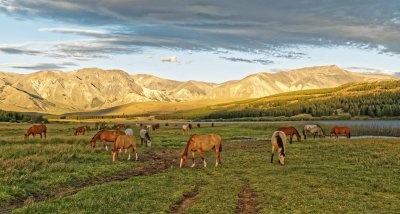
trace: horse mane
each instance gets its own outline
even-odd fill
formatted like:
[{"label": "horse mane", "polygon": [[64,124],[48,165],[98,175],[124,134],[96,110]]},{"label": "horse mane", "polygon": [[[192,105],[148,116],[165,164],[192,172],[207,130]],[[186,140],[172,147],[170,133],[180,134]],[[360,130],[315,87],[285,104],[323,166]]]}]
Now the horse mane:
[{"label": "horse mane", "polygon": [[192,142],[192,140],[195,135],[194,133],[193,135],[191,135],[187,143],[184,151],[183,154],[187,156],[188,151],[189,147]]},{"label": "horse mane", "polygon": [[105,130],[101,130],[97,132],[92,138],[90,142],[94,142],[92,141],[96,138],[98,138],[98,137],[101,133],[102,132]]},{"label": "horse mane", "polygon": [[284,151],[284,145],[282,139],[279,134],[276,136],[277,140],[278,147],[283,148],[281,150],[281,154],[285,156]]}]

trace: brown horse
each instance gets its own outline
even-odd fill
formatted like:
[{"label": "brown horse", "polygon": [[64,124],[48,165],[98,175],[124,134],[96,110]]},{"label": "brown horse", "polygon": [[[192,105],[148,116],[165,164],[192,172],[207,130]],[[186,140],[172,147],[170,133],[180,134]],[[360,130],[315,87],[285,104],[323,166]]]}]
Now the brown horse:
[{"label": "brown horse", "polygon": [[200,128],[201,127],[200,123],[197,123],[197,127]]},{"label": "brown horse", "polygon": [[282,127],[277,130],[280,131],[281,131],[285,133],[285,134],[290,136],[290,144],[292,144],[292,141],[293,135],[296,135],[297,141],[300,142],[301,142],[301,137],[297,130],[293,127]]},{"label": "brown horse", "polygon": [[80,126],[82,127],[74,128],[75,132],[74,135],[76,136],[80,134],[83,135],[85,135],[86,129],[86,127],[84,126]]},{"label": "brown horse", "polygon": [[[128,151],[128,159],[126,160],[130,160],[131,157],[130,148],[132,148],[132,150],[135,154],[135,160],[138,160],[138,158],[136,146],[136,140],[134,136],[126,135],[119,135],[113,145],[112,153],[113,161],[114,163],[115,161],[116,156],[118,156],[118,150],[120,150],[125,149],[125,153],[127,149]],[[122,157],[123,159],[123,155],[122,153]]]},{"label": "brown horse", "polygon": [[98,140],[101,140],[106,151],[108,151],[108,148],[106,142],[112,142],[114,143],[118,136],[121,135],[125,135],[125,132],[121,131],[113,131],[103,130],[98,132],[92,137],[92,138],[89,143],[91,144],[92,148],[95,148]]},{"label": "brown horse", "polygon": [[117,124],[116,127],[117,130],[125,129],[126,127],[126,125],[124,124]]},{"label": "brown horse", "polygon": [[42,124],[34,124],[34,125],[30,127],[24,135],[25,135],[25,139],[29,137],[31,134],[34,138],[36,134],[40,134],[41,140],[42,138],[42,132],[44,135],[45,140],[46,138],[47,129],[46,125]]},{"label": "brown horse", "polygon": [[151,128],[154,132],[155,130],[160,128],[160,124],[158,123],[157,124],[153,124],[152,123]]},{"label": "brown horse", "polygon": [[273,161],[274,153],[278,151],[279,155],[279,163],[282,165],[286,164],[285,163],[285,149],[286,139],[286,135],[284,132],[280,131],[275,131],[272,136],[271,141],[272,146],[271,155],[271,163],[273,163]]},{"label": "brown horse", "polygon": [[192,163],[191,167],[195,167],[195,159],[194,157],[196,150],[203,161],[204,167],[206,167],[206,162],[203,153],[213,149],[215,150],[216,159],[216,163],[215,166],[218,166],[218,164],[222,164],[220,157],[220,152],[222,151],[222,147],[221,136],[217,134],[211,134],[201,135],[195,134],[191,136],[190,137],[182,154],[181,153],[180,168],[184,165],[186,164],[188,154],[189,150],[192,154]]},{"label": "brown horse", "polygon": [[349,138],[351,137],[350,128],[348,127],[342,127],[336,126],[331,129],[331,138],[333,135],[337,138],[335,139],[338,139],[338,135],[342,135],[341,134],[348,136],[346,137]]}]

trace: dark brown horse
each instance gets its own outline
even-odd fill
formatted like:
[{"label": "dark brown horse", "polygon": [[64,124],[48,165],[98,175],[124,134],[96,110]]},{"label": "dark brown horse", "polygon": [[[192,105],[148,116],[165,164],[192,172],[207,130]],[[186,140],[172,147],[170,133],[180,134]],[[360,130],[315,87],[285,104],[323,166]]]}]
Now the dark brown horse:
[{"label": "dark brown horse", "polygon": [[152,123],[151,128],[154,132],[155,130],[160,128],[160,124],[158,123],[157,124],[153,124]]},{"label": "dark brown horse", "polygon": [[200,128],[201,127],[200,123],[197,123],[197,127]]},{"label": "dark brown horse", "polygon": [[80,126],[82,127],[74,128],[75,132],[74,135],[76,136],[80,134],[83,135],[85,135],[86,129],[86,127],[84,126]]},{"label": "dark brown horse", "polygon": [[297,141],[300,142],[301,142],[301,137],[297,130],[293,127],[282,127],[277,130],[280,131],[281,131],[285,133],[285,134],[290,136],[290,144],[292,144],[292,141],[293,135],[296,135]]},{"label": "dark brown horse", "polygon": [[110,142],[114,143],[119,135],[125,135],[125,132],[121,131],[113,131],[104,130],[97,132],[92,138],[89,143],[91,144],[92,148],[95,148],[98,140],[101,140],[106,151],[108,151],[108,148],[106,142]]},{"label": "dark brown horse", "polygon": [[41,139],[42,137],[42,132],[44,135],[45,140],[46,138],[47,129],[46,125],[42,124],[36,124],[32,126],[27,130],[27,132],[25,134],[25,139],[29,137],[29,135],[32,135],[34,138],[36,134],[40,134]]},{"label": "dark brown horse", "polygon": [[348,127],[342,127],[336,126],[331,129],[331,138],[334,135],[336,139],[338,139],[338,135],[342,135],[341,134],[348,136],[346,137],[349,138],[351,137],[350,128]]}]

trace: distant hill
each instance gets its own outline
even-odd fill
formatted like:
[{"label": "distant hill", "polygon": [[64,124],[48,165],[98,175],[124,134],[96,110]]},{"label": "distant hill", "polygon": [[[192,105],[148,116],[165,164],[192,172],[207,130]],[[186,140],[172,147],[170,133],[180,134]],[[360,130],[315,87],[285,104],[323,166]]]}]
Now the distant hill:
[{"label": "distant hill", "polygon": [[293,117],[294,120],[296,116],[325,117],[344,115],[354,117],[358,116],[379,117],[389,117],[400,116],[400,80],[393,80],[389,81],[385,81],[362,83],[350,83],[335,88],[304,90],[303,91],[287,92],[270,96],[220,104],[184,111],[177,112],[172,114],[158,115],[157,119],[229,119],[252,118],[252,120],[264,117]]},{"label": "distant hill", "polygon": [[51,113],[57,114],[75,112],[85,112],[111,109],[132,103],[136,103],[160,101],[174,102],[216,99],[223,100],[261,97],[289,91],[335,87],[346,83],[395,79],[395,76],[376,74],[366,74],[350,72],[335,66],[323,66],[319,67],[313,67],[275,73],[257,73],[240,80],[228,81],[220,84],[203,82],[191,80],[186,82],[164,79],[150,75],[140,74],[131,75],[121,70],[103,70],[95,68],[87,68],[69,72],[57,71],[41,71],[29,74],[21,74],[0,72],[0,109],[6,110],[30,112]]}]

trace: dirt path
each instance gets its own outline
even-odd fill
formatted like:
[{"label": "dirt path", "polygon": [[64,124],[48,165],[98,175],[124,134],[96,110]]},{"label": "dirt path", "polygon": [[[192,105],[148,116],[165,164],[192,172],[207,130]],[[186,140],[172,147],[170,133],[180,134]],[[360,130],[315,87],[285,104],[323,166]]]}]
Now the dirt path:
[{"label": "dirt path", "polygon": [[240,193],[239,192],[239,197],[238,204],[236,209],[236,213],[239,214],[254,214],[258,213],[256,198],[257,197],[255,193],[253,192],[248,183],[246,183],[244,187]]},{"label": "dirt path", "polygon": [[169,213],[174,214],[183,214],[188,208],[192,206],[192,205],[195,201],[197,195],[199,191],[198,188],[198,186],[195,186],[195,187],[191,192],[184,194],[184,198],[176,203],[170,207],[170,209]]},{"label": "dirt path", "polygon": [[141,158],[144,162],[142,166],[137,168],[124,170],[112,175],[109,175],[102,177],[91,178],[87,180],[75,183],[68,187],[60,187],[50,192],[44,193],[39,193],[26,197],[22,197],[12,201],[7,205],[3,206],[0,210],[0,213],[11,213],[11,211],[22,206],[47,200],[51,200],[72,195],[75,194],[85,187],[93,186],[103,184],[109,182],[119,181],[123,181],[128,179],[134,176],[147,176],[156,174],[165,170],[169,168],[173,165],[176,165],[177,163],[178,152],[167,150],[169,151],[152,152],[148,152],[144,154]]}]

